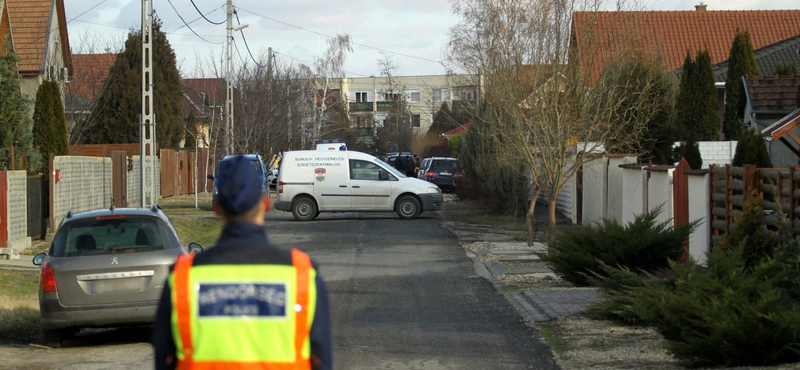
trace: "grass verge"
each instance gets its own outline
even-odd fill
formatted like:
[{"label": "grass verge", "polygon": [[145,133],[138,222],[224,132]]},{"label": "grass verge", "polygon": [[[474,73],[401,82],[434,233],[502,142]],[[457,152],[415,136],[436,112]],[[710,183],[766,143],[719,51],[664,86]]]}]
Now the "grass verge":
[{"label": "grass verge", "polygon": [[0,284],[3,288],[0,297],[0,339],[27,340],[32,340],[39,334],[38,274],[22,273],[11,271],[0,271]]},{"label": "grass verge", "polygon": [[448,221],[468,224],[491,225],[504,230],[513,231],[522,231],[526,233],[527,229],[524,218],[517,218],[507,215],[490,213],[476,201],[452,201],[444,203],[443,212],[444,219]]},{"label": "grass verge", "polygon": [[162,199],[159,203],[162,209],[170,218],[184,244],[191,242],[196,242],[206,247],[215,243],[219,236],[222,228],[222,224],[218,217],[213,212],[211,196],[207,194],[208,200],[207,205],[202,194],[196,199],[194,195],[188,195],[171,197]]}]

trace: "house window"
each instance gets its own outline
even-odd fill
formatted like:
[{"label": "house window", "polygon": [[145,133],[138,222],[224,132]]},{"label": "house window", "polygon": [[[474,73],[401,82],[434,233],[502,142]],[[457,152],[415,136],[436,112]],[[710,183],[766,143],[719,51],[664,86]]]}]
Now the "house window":
[{"label": "house window", "polygon": [[356,102],[359,103],[367,102],[367,92],[356,92]]},{"label": "house window", "polygon": [[412,90],[408,90],[407,95],[409,103],[410,102],[419,102],[420,100],[420,93],[419,89],[410,89]]},{"label": "house window", "polygon": [[447,88],[433,88],[432,91],[432,98],[434,102],[444,102],[449,100],[449,92]]},{"label": "house window", "polygon": [[412,115],[411,120],[411,127],[420,127],[421,116],[418,114],[414,114],[416,115]]}]

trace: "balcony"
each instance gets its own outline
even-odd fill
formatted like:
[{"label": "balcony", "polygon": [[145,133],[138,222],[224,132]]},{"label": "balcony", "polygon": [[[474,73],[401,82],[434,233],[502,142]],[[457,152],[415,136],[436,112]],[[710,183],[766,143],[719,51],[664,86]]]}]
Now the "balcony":
[{"label": "balcony", "polygon": [[371,102],[362,102],[352,103],[353,102],[349,103],[349,108],[350,112],[359,112],[372,111],[373,109],[373,103]]},{"label": "balcony", "polygon": [[[358,102],[354,103],[349,103],[349,108],[350,112],[358,112],[373,111],[373,102]],[[387,111],[391,110],[394,106],[394,102],[377,102],[376,107],[377,111]]]}]

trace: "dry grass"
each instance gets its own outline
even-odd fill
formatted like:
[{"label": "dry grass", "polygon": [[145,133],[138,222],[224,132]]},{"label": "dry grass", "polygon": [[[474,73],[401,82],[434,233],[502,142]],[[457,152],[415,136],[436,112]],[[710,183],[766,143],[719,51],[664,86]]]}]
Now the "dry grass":
[{"label": "dry grass", "polygon": [[37,274],[10,272],[2,271],[0,275],[0,284],[3,288],[0,292],[0,339],[28,340],[38,335],[39,329],[38,284],[39,278]]}]

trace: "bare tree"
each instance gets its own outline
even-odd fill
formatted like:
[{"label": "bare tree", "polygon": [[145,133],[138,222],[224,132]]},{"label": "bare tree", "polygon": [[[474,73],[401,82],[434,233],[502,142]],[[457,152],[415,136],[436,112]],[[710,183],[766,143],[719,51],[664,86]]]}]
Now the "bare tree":
[{"label": "bare tree", "polygon": [[383,125],[377,129],[377,142],[376,149],[387,152],[400,151],[409,151],[412,146],[412,142],[414,137],[410,122],[411,116],[405,94],[405,86],[399,84],[395,76],[395,72],[397,68],[390,55],[384,53],[378,61],[377,60],[382,76],[385,76],[385,88],[378,92],[384,102],[388,102],[391,107],[386,118],[383,121]]},{"label": "bare tree", "polygon": [[[639,151],[639,139],[656,107],[662,105],[655,76],[643,81],[636,81],[625,68],[609,68],[620,63],[650,63],[653,54],[646,50],[637,52],[622,45],[615,49],[613,55],[599,55],[600,34],[595,35],[592,27],[583,27],[580,34],[571,29],[574,11],[584,11],[580,22],[592,22],[600,3],[592,0],[530,0],[508,1],[484,0],[461,0],[454,2],[454,10],[461,18],[460,23],[451,29],[450,43],[451,62],[480,76],[483,97],[481,110],[474,112],[476,123],[486,126],[488,134],[500,144],[495,146],[493,155],[501,162],[523,166],[529,174],[534,187],[526,218],[529,234],[529,244],[533,242],[533,215],[539,192],[545,193],[549,208],[549,227],[555,228],[557,196],[570,182],[584,163],[592,160],[592,154],[603,151],[606,143],[623,136],[626,140],[616,143],[632,154]],[[592,68],[602,58],[606,67],[601,77]]]},{"label": "bare tree", "polygon": [[325,113],[331,106],[331,104],[342,104],[342,99],[332,99],[336,91],[341,92],[341,82],[344,75],[343,68],[347,52],[352,52],[350,35],[343,34],[327,40],[328,48],[323,55],[315,60],[314,87],[314,102],[315,112],[314,119],[311,126],[307,130],[308,134],[307,139],[311,140],[325,137],[334,125],[329,121],[330,116]]}]

